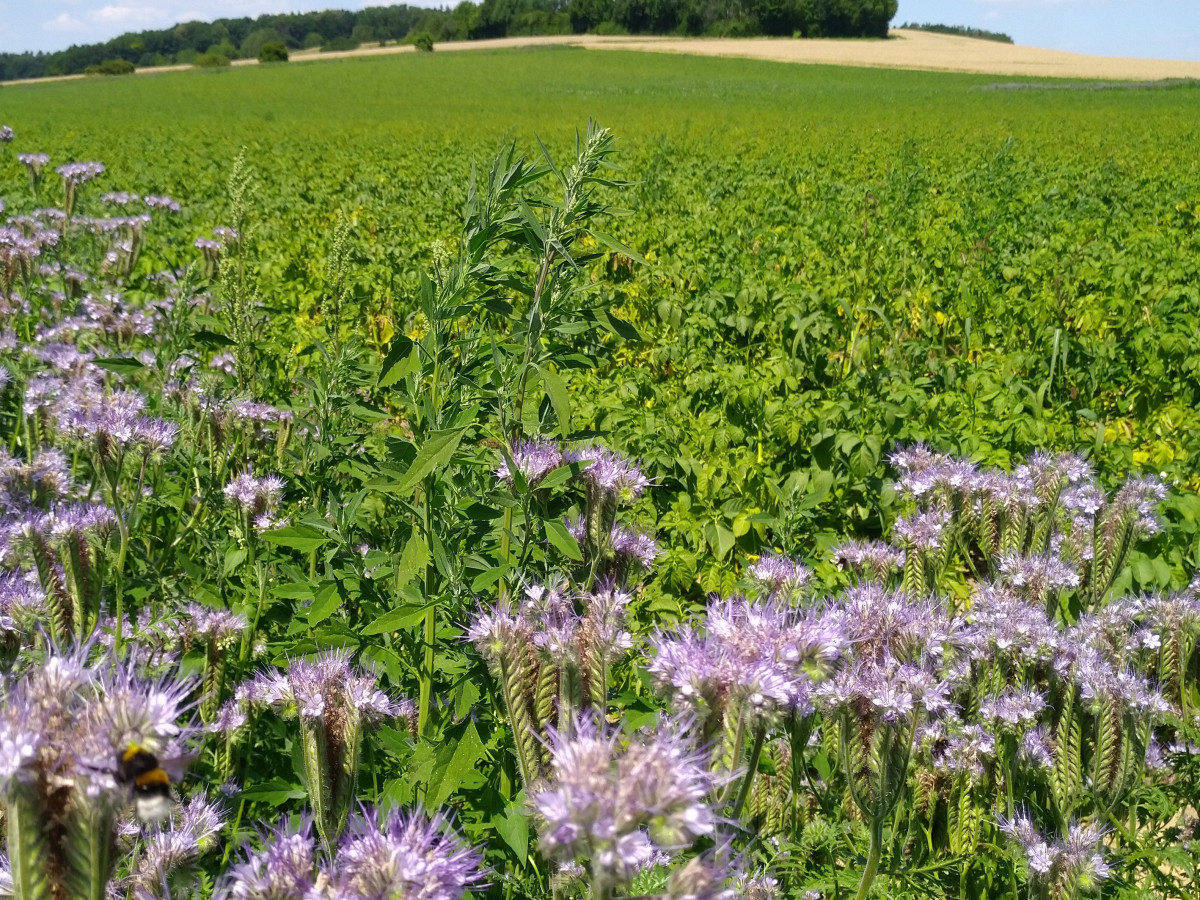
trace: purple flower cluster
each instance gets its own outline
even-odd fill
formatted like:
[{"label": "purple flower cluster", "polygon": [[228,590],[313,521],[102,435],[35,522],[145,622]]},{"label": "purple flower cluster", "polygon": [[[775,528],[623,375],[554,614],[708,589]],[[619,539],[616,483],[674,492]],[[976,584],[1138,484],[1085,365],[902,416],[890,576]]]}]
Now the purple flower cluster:
[{"label": "purple flower cluster", "polygon": [[714,833],[716,819],[706,800],[716,784],[703,755],[695,753],[681,728],[660,727],[650,735],[635,734],[627,738],[618,732],[606,733],[585,717],[572,730],[555,733],[551,741],[552,773],[547,783],[533,794],[530,801],[541,823],[541,841],[547,853],[557,858],[587,863],[594,881],[610,885],[627,884],[637,872],[661,854],[671,857],[699,837]]},{"label": "purple flower cluster", "polygon": [[50,162],[50,157],[44,153],[22,153],[17,156],[19,162],[24,165],[35,175]]},{"label": "purple flower cluster", "polygon": [[57,167],[56,171],[67,183],[81,184],[94,179],[105,171],[105,166],[101,163],[93,161],[85,162],[72,162]]},{"label": "purple flower cluster", "polygon": [[97,392],[62,396],[56,404],[57,428],[65,437],[94,447],[103,461],[119,459],[124,453],[137,452],[153,459],[161,458],[173,448],[179,428],[175,423],[144,414],[145,400],[140,395],[130,392],[107,394]]},{"label": "purple flower cluster", "polygon": [[576,595],[562,582],[552,581],[545,584],[533,584],[526,587],[515,610],[496,607],[481,611],[467,629],[467,637],[497,673],[505,657],[522,653],[523,647],[534,646],[553,664],[579,666],[594,658],[608,664],[632,646],[632,640],[625,628],[626,608],[632,597],[611,583],[598,585],[595,591]]},{"label": "purple flower cluster", "polygon": [[398,811],[388,813],[364,811],[352,819],[348,829],[334,851],[324,860],[316,849],[309,821],[294,830],[285,824],[261,837],[259,848],[245,847],[242,860],[229,870],[215,895],[223,900],[311,900],[317,896],[349,900],[381,900],[385,898],[419,898],[423,900],[460,900],[483,881],[482,854],[464,842],[442,814],[427,818],[423,813]]},{"label": "purple flower cluster", "polygon": [[171,673],[159,679],[148,679],[129,666],[104,658],[90,664],[85,661],[86,647],[69,655],[52,654],[40,665],[8,683],[6,701],[0,712],[0,793],[9,789],[15,781],[38,785],[53,792],[74,784],[88,802],[103,802],[116,809],[127,801],[126,789],[115,781],[112,761],[133,742],[157,754],[178,755],[194,728],[179,722],[190,707],[188,698],[196,685]]},{"label": "purple flower cluster", "polygon": [[1012,818],[1001,821],[1000,827],[1020,848],[1031,882],[1044,884],[1073,883],[1086,892],[1094,890],[1110,875],[1110,869],[1100,852],[1104,833],[1094,825],[1071,824],[1064,839],[1052,841],[1038,830],[1034,822],[1026,814],[1018,814]]},{"label": "purple flower cluster", "polygon": [[592,486],[623,501],[629,501],[638,497],[650,483],[637,464],[616,452],[603,447],[581,448],[564,454],[565,462],[580,462],[583,476]]},{"label": "purple flower cluster", "polygon": [[248,470],[237,475],[223,489],[223,493],[227,500],[237,506],[253,523],[259,531],[276,527],[277,523],[274,516],[282,499],[285,487],[283,480],[277,476],[269,475],[262,477],[256,477]]},{"label": "purple flower cluster", "polygon": [[881,541],[860,541],[850,540],[836,546],[832,553],[833,561],[841,568],[851,569],[861,580],[884,582],[894,572],[903,570],[906,556],[904,550]]},{"label": "purple flower cluster", "polygon": [[510,454],[502,457],[500,464],[495,470],[495,477],[510,484],[514,483],[514,472],[519,473],[527,488],[533,488],[552,471],[564,464],[563,453],[557,445],[546,441],[535,440],[519,442],[512,447]]},{"label": "purple flower cluster", "polygon": [[258,675],[239,690],[239,696],[243,701],[270,705],[283,716],[327,720],[333,728],[349,722],[376,721],[385,717],[414,718],[415,705],[409,700],[394,701],[378,689],[376,676],[372,672],[359,670],[352,664],[348,653],[334,650],[318,654],[312,659],[294,659],[285,671],[276,670]]},{"label": "purple flower cluster", "polygon": [[820,613],[799,611],[772,599],[755,603],[739,598],[715,600],[709,605],[704,631],[686,624],[674,632],[661,632],[649,640],[654,654],[647,668],[661,689],[668,691],[678,709],[701,715],[720,715],[730,706],[756,718],[768,717],[780,711],[794,710],[803,715],[811,711],[812,687],[844,650],[844,636],[835,622]]},{"label": "purple flower cluster", "polygon": [[749,566],[747,572],[753,580],[775,594],[791,595],[802,589],[811,579],[812,573],[802,562],[782,555],[768,553],[762,555],[756,562]]}]

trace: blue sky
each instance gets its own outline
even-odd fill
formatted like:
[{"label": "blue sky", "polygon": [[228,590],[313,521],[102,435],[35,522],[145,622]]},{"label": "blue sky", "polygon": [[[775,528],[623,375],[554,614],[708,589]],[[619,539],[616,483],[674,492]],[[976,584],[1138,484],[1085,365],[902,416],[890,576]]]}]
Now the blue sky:
[{"label": "blue sky", "polygon": [[[1093,54],[1200,60],[1200,0],[901,0],[895,24],[907,21],[970,25],[1009,33],[1018,43]],[[357,9],[369,4],[357,0],[103,0],[0,0],[0,51],[57,50],[72,44],[102,41],[126,31],[168,27],[180,21],[277,12],[331,8]],[[408,0],[419,5],[440,5],[432,0]],[[371,5],[386,5],[390,0],[372,0]]]}]

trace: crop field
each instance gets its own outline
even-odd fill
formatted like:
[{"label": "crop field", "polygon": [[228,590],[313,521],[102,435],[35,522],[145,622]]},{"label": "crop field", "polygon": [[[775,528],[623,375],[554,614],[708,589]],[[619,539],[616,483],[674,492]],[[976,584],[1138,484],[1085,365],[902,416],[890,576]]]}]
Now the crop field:
[{"label": "crop field", "polygon": [[1129,86],[545,48],[369,58],[0,87],[0,276],[0,788],[11,890],[17,898],[429,898],[543,898],[1194,897],[1200,889],[1200,657],[1200,124],[1200,89],[1190,84]]}]

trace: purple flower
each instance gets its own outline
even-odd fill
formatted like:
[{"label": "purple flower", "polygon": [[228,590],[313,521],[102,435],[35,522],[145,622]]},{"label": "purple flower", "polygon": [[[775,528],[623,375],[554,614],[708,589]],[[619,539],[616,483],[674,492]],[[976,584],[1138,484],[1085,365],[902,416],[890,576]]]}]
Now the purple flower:
[{"label": "purple flower", "polygon": [[248,469],[238,475],[223,488],[223,493],[226,498],[253,519],[275,511],[282,499],[285,485],[282,479],[277,476],[270,475],[259,478],[254,477]]},{"label": "purple flower", "polygon": [[716,821],[706,799],[717,784],[702,755],[692,751],[679,728],[658,728],[650,735],[631,735],[628,744],[618,732],[605,733],[585,717],[569,734],[554,732],[551,742],[552,776],[530,799],[541,822],[542,845],[552,857],[589,861],[593,878],[624,885],[658,852],[673,855],[699,837],[713,833]]},{"label": "purple flower", "polygon": [[1048,555],[1030,556],[1010,555],[1002,556],[999,562],[999,569],[1006,576],[1009,583],[1023,592],[1033,602],[1042,602],[1053,591],[1059,591],[1077,587],[1080,583],[1080,576],[1068,563]]},{"label": "purple flower", "polygon": [[339,844],[335,858],[321,868],[330,886],[330,895],[347,900],[420,897],[424,900],[458,900],[483,880],[482,855],[461,838],[442,814],[436,814],[431,818],[420,812],[387,812],[362,813],[351,820],[347,833]]},{"label": "purple flower", "polygon": [[15,134],[12,128],[8,125],[0,126],[0,143],[10,143],[15,139]]},{"label": "purple flower", "polygon": [[1022,737],[1017,757],[1025,764],[1035,769],[1039,769],[1048,772],[1053,768],[1053,743],[1047,730],[1041,725],[1028,730]]},{"label": "purple flower", "polygon": [[105,166],[101,163],[92,161],[67,163],[56,168],[56,172],[69,184],[81,184],[96,178],[105,171]]},{"label": "purple flower", "polygon": [[658,686],[670,692],[677,707],[692,713],[718,713],[728,704],[743,704],[750,715],[762,716],[790,708],[806,715],[811,710],[810,697],[814,679],[818,679],[843,650],[843,636],[834,621],[816,612],[798,610],[772,600],[755,603],[739,598],[710,602],[704,637],[692,626],[683,626],[673,633],[660,633],[650,639],[655,654],[648,667]]},{"label": "purple flower", "polygon": [[894,529],[895,538],[902,544],[907,551],[915,551],[928,553],[942,549],[945,529],[951,524],[951,517],[938,509],[926,512],[919,512],[896,521]]},{"label": "purple flower", "polygon": [[847,541],[834,548],[832,556],[834,561],[840,567],[849,568],[858,574],[860,578],[873,581],[883,581],[892,573],[903,569],[906,555],[903,550],[881,541]]},{"label": "purple flower", "polygon": [[181,211],[181,207],[179,203],[168,196],[160,195],[148,195],[143,198],[144,205],[152,209],[164,209],[170,212],[177,212]]},{"label": "purple flower", "polygon": [[312,836],[312,822],[305,819],[296,830],[284,822],[276,829],[260,837],[261,849],[243,848],[243,861],[236,864],[227,872],[223,884],[216,894],[224,900],[308,900],[316,886],[316,853]]},{"label": "purple flower", "polygon": [[512,467],[508,456],[502,457],[500,464],[495,470],[496,477],[511,484],[515,481],[513,471],[519,472],[528,488],[533,488],[552,471],[562,465],[564,461],[561,449],[555,444],[536,440],[521,442],[513,446],[510,454]]},{"label": "purple flower", "polygon": [[21,153],[17,158],[19,162],[27,167],[35,175],[50,162],[50,157],[44,153]]},{"label": "purple flower", "polygon": [[155,827],[150,829],[137,857],[136,867],[131,875],[119,881],[117,887],[135,897],[157,897],[163,885],[168,883],[173,872],[191,865],[215,842],[216,835],[224,825],[224,812],[198,795],[181,805],[171,828],[167,829]]},{"label": "purple flower", "polygon": [[258,675],[247,687],[245,699],[270,705],[286,717],[298,716],[308,719],[326,719],[333,724],[362,721],[375,721],[383,717],[409,717],[412,711],[411,701],[394,701],[376,688],[375,674],[358,670],[351,664],[348,652],[334,650],[318,654],[312,659],[296,659],[291,661],[285,673],[274,671]]},{"label": "purple flower", "polygon": [[595,487],[616,496],[618,500],[626,501],[639,497],[650,482],[635,463],[614,451],[601,447],[595,447],[576,450],[564,454],[564,462],[582,462],[582,476]]},{"label": "purple flower", "polygon": [[659,547],[651,535],[639,532],[630,531],[614,524],[610,534],[610,545],[614,553],[624,561],[634,562],[643,569],[649,571],[660,552]]},{"label": "purple flower", "polygon": [[767,588],[773,593],[791,594],[805,586],[811,578],[812,573],[802,562],[782,555],[766,553],[748,568],[748,573],[752,579]]},{"label": "purple flower", "polygon": [[1043,694],[1031,688],[1023,687],[1015,687],[1008,689],[1000,695],[983,700],[980,705],[980,716],[1001,726],[1011,728],[1027,725],[1034,722],[1039,714],[1046,706],[1045,698]]}]

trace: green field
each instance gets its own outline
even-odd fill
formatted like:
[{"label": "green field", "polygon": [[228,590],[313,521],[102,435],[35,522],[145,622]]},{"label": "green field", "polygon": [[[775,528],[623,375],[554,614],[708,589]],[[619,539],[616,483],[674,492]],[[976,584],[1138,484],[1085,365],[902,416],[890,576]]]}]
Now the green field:
[{"label": "green field", "polygon": [[[536,501],[522,483],[506,495],[489,473],[515,435],[601,440],[640,462],[650,484],[626,516],[662,548],[628,612],[637,650],[601,678],[599,706],[643,724],[662,706],[639,656],[654,629],[702,611],[709,593],[748,589],[748,565],[771,551],[804,558],[828,592],[850,581],[828,554],[843,537],[882,538],[917,500],[896,490],[889,455],[916,442],[1007,471],[1038,450],[1079,452],[1111,491],[1133,473],[1158,474],[1170,487],[1159,532],[1121,545],[1106,587],[1082,600],[1067,589],[1046,608],[1063,635],[1121,591],[1182,591],[1200,564],[1200,85],[1055,89],[1006,77],[827,67],[652,54],[558,49],[420,54],[0,87],[0,117],[19,137],[0,149],[0,189],[6,216],[61,202],[56,164],[100,159],[108,171],[81,191],[77,215],[113,215],[99,200],[110,189],[174,196],[184,211],[156,221],[123,289],[136,305],[156,295],[148,274],[200,262],[194,241],[246,214],[235,282],[192,273],[203,299],[171,325],[169,345],[95,337],[107,378],[129,378],[159,415],[192,415],[173,392],[164,348],[205,358],[232,345],[254,364],[211,390],[292,410],[298,430],[260,446],[248,435],[219,452],[213,433],[183,431],[204,448],[164,463],[133,542],[124,534],[114,595],[145,611],[163,597],[256,613],[228,679],[318,648],[345,647],[377,666],[391,690],[420,700],[422,736],[414,744],[396,727],[370,742],[360,793],[373,801],[450,803],[503,880],[492,896],[551,897],[518,791],[542,745],[513,743],[500,694],[461,632],[482,601],[590,557],[560,520],[583,503],[561,476]],[[751,753],[745,795],[768,842],[738,838],[738,851],[772,866],[790,899],[810,888],[847,897],[880,849],[896,897],[1000,896],[1028,874],[998,849],[997,808],[1017,812],[1003,747],[978,782],[903,759],[899,814],[876,834],[850,809],[855,767],[839,776],[837,731],[794,728],[764,752],[746,715],[723,722],[733,770]],[[1024,784],[1037,814],[1063,832],[1081,815],[1118,831],[1105,840],[1120,876],[1104,883],[1105,896],[1186,896],[1164,872],[1196,870],[1174,811],[1195,801],[1196,756],[1184,752],[1171,780],[1142,785],[1111,744],[1088,750],[1092,723],[1077,690],[1042,672],[1028,682],[1055,700],[1056,741],[1074,740],[1074,786]],[[487,270],[461,294],[452,290],[469,187],[505,146],[567,166],[590,119],[614,133],[617,186],[597,187],[596,236],[572,233],[580,269],[555,269],[564,305],[543,335],[520,312],[536,281],[546,206],[515,204],[485,241]],[[235,837],[305,798],[301,745],[260,718],[240,769],[216,750],[202,761],[206,775],[249,777]],[[222,517],[222,485],[240,461],[288,476],[287,526],[257,541]],[[1170,662],[1117,652],[1117,662],[1161,681],[1180,714],[1155,742],[1195,740],[1200,599]],[[964,542],[902,591],[940,593],[957,616],[996,556],[971,545]],[[114,508],[136,493],[82,453],[78,477],[100,496],[109,476]],[[32,454],[40,427],[3,406],[9,446]],[[28,330],[64,312],[43,285],[40,306],[11,314]],[[53,159],[35,196],[15,155],[37,151]],[[230,201],[229,178],[242,148],[251,173],[245,207]],[[60,252],[100,271],[98,246],[72,237]],[[1057,552],[1047,525],[1018,550]],[[967,706],[1012,684],[979,678]],[[1151,741],[1125,721],[1124,758]],[[1075,882],[1042,895],[1075,898],[1094,886]],[[652,871],[629,895],[662,893]],[[160,353],[154,365],[129,358],[148,349]]]},{"label": "green field", "polygon": [[[432,243],[454,236],[469,172],[508,140],[535,152],[535,134],[559,154],[590,116],[615,132],[623,176],[636,185],[614,199],[631,214],[612,223],[613,233],[650,259],[613,284],[649,341],[628,350],[638,367],[586,377],[590,425],[612,430],[623,446],[654,461],[665,484],[659,511],[669,516],[681,493],[698,505],[682,516],[691,548],[731,550],[724,528],[742,535],[746,513],[780,512],[764,482],[803,470],[836,472],[836,497],[804,529],[880,528],[867,494],[877,490],[883,450],[897,440],[921,437],[997,459],[1041,445],[1097,449],[1106,466],[1164,471],[1196,488],[1198,343],[1195,334],[1200,163],[1194,154],[1200,89],[1102,90],[989,89],[1014,79],[580,50],[533,50],[369,59],[4,88],[4,114],[23,139],[55,160],[100,158],[126,190],[168,192],[186,203],[173,266],[195,259],[190,240],[223,222],[224,183],[233,157],[243,145],[260,181],[256,213],[263,298],[282,313],[313,312],[330,221],[339,209],[353,214],[364,314],[387,314],[402,328]],[[679,562],[678,587],[693,582],[701,558]]]}]

